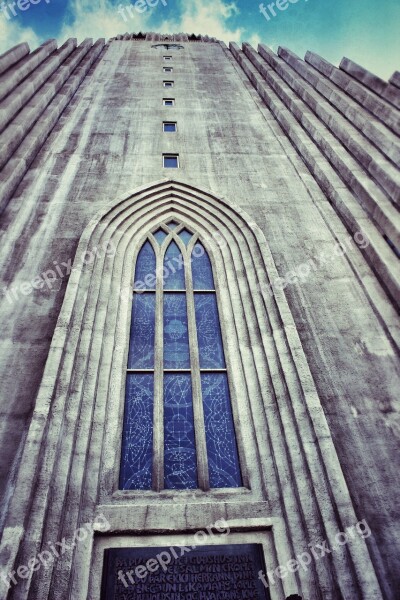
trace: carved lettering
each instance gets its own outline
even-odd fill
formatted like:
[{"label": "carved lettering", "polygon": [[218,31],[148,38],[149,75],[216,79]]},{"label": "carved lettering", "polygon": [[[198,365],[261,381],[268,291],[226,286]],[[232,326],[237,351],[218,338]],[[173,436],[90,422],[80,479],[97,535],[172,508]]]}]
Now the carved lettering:
[{"label": "carved lettering", "polygon": [[[188,547],[175,548],[176,552],[172,555],[171,548],[152,548],[113,549],[106,551],[105,560],[106,575],[103,583],[102,600],[248,600],[269,600],[268,590],[259,582],[257,575],[260,569],[265,569],[261,546],[254,544],[210,546],[201,546],[189,551]],[[156,565],[154,558],[162,552],[171,554],[171,561],[164,569]],[[140,571],[141,578],[128,577],[129,573],[133,574]],[[146,565],[151,558],[151,571],[146,569]]]}]

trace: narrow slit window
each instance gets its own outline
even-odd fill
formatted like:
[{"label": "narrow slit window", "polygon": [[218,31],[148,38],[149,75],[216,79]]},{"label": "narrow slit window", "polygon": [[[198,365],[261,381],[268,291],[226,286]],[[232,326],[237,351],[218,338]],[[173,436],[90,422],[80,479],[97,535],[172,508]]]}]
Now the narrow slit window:
[{"label": "narrow slit window", "polygon": [[171,98],[164,98],[163,101],[163,105],[169,107],[173,107],[175,104],[175,99]]},{"label": "narrow slit window", "polygon": [[173,72],[173,67],[163,67],[163,72],[167,73],[167,72],[169,73]]},{"label": "narrow slit window", "polygon": [[212,264],[204,247],[193,232],[175,220],[169,220],[151,234],[140,250],[137,259],[133,290],[132,318],[131,322],[120,477],[120,488],[127,490],[179,490],[242,487],[242,481],[227,371]]},{"label": "narrow slit window", "polygon": [[167,80],[163,81],[163,86],[166,88],[170,88],[174,87],[174,81],[170,80]]},{"label": "narrow slit window", "polygon": [[163,58],[165,61],[170,61],[172,60],[172,56],[170,55],[164,55]]}]

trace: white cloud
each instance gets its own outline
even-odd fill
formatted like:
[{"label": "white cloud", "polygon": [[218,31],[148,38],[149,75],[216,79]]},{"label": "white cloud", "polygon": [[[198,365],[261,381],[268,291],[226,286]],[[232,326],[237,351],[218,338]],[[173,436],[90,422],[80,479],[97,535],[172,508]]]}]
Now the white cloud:
[{"label": "white cloud", "polygon": [[240,13],[235,2],[227,2],[224,0],[193,0],[190,2],[183,2],[182,9],[182,14],[177,18],[173,20],[165,20],[157,29],[163,33],[180,33],[178,32],[202,34],[211,36],[226,42],[233,41],[239,41],[243,36],[243,28],[231,29],[226,22],[230,18]]},{"label": "white cloud", "polygon": [[250,35],[247,39],[241,41],[247,41],[253,48],[257,49],[258,45],[261,43],[263,43],[263,41],[259,35],[257,34],[252,34],[254,35]]},{"label": "white cloud", "polygon": [[[71,0],[69,5],[65,23],[57,37],[60,46],[70,37],[76,37],[79,44],[85,37],[91,37],[95,40],[102,37],[107,39],[126,32],[153,31],[169,34],[182,32],[208,35],[227,42],[232,41],[241,41],[244,37],[244,29],[231,27],[227,23],[230,18],[240,13],[235,1],[231,0],[178,0],[181,14],[175,18],[162,20],[163,16],[162,11],[165,10],[162,0],[153,8],[148,7],[146,12],[140,13],[134,8],[134,0],[101,0],[97,3],[90,0]],[[11,20],[7,21],[4,16],[0,14],[0,51],[4,51],[23,41],[27,41],[33,50],[42,42],[31,28],[23,28]],[[151,23],[153,16],[158,16],[157,21],[161,18],[161,23],[156,28]],[[132,7],[130,13],[125,10],[122,16],[118,11],[119,6],[126,7]],[[169,4],[173,0],[164,0]],[[254,35],[254,44],[256,39]]]},{"label": "white cloud", "polygon": [[68,24],[64,25],[58,37],[60,43],[63,43],[67,38],[72,37],[78,38],[78,43],[87,37],[91,37],[95,40],[103,37],[107,39],[126,32],[140,31],[144,31],[148,29],[148,23],[153,11],[158,9],[158,7],[152,9],[148,8],[146,12],[140,13],[133,8],[129,14],[126,10],[122,15],[117,11],[120,5],[125,7],[134,5],[128,0],[122,0],[119,4],[114,4],[109,0],[101,0],[95,3],[90,0],[73,0],[69,8],[70,17]]},{"label": "white cloud", "polygon": [[7,20],[4,14],[0,14],[0,53],[5,52],[16,45],[23,42],[27,42],[32,50],[38,47],[43,40],[40,40],[33,30],[29,28],[24,28],[19,25],[18,21],[14,18]]}]

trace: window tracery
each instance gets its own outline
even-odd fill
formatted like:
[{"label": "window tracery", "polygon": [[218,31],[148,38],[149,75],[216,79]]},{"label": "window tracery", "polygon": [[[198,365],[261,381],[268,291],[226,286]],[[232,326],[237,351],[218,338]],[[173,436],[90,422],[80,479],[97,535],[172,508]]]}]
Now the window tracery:
[{"label": "window tracery", "polygon": [[242,483],[234,425],[212,265],[204,246],[195,233],[176,221],[170,221],[157,228],[150,234],[138,253],[135,272],[127,376],[120,479],[120,489],[203,489],[240,487]]}]

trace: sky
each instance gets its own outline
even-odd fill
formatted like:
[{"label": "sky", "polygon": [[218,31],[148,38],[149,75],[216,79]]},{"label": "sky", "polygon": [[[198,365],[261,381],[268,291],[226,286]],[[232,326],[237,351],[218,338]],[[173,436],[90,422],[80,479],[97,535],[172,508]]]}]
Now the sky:
[{"label": "sky", "polygon": [[[79,42],[86,38],[112,37],[120,33],[146,31],[156,31],[162,33],[186,32],[214,36],[226,42],[233,41],[239,43],[247,41],[254,45],[264,43],[276,51],[279,46],[287,47],[303,58],[307,49],[315,52],[338,66],[342,57],[346,56],[383,78],[388,79],[395,70],[400,70],[400,0],[276,0],[285,10],[273,8],[272,12],[267,7],[273,0],[263,0],[267,18],[260,12],[260,0],[135,0],[140,3],[136,8],[133,0],[0,0],[0,53],[23,41],[27,41],[33,50],[47,39],[56,38],[61,45],[68,37],[77,37]],[[130,13],[117,8],[132,6]]]}]

